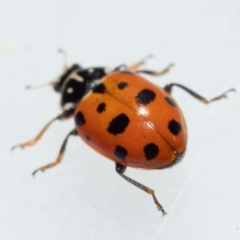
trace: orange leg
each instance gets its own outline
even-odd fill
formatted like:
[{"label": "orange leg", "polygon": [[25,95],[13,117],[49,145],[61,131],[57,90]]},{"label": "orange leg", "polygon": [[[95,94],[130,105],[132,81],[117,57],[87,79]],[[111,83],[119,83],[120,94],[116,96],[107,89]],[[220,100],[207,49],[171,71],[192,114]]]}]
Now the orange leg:
[{"label": "orange leg", "polygon": [[[66,72],[69,68],[69,67],[67,63],[67,55],[66,51],[62,49],[58,49],[58,52],[62,54],[63,56],[63,72]],[[26,85],[26,88],[29,89],[35,89],[42,88],[48,86],[53,86],[56,82],[56,80],[52,81],[51,81],[47,83],[37,86]]]},{"label": "orange leg", "polygon": [[137,71],[140,67],[146,63],[146,60],[152,57],[152,55],[149,55],[147,56],[138,62],[135,63],[129,66],[128,66],[125,64],[123,64],[117,67],[112,71],[114,71],[123,70],[121,69],[126,70],[133,71],[133,72]]},{"label": "orange leg", "polygon": [[64,155],[67,143],[70,136],[76,136],[77,134],[77,130],[75,129],[73,130],[68,134],[64,140],[64,141],[60,149],[60,151],[55,161],[46,165],[35,170],[32,174],[34,176],[38,171],[42,171],[43,172],[47,169],[51,168],[55,166],[61,162]]},{"label": "orange leg", "polygon": [[154,76],[160,76],[165,74],[169,72],[172,67],[174,67],[174,64],[172,63],[167,66],[167,67],[160,71],[155,71],[143,70],[139,70],[135,72],[137,73],[142,73]]},{"label": "orange leg", "polygon": [[167,214],[164,209],[162,205],[160,204],[155,195],[155,194],[154,190],[151,189],[132,179],[125,175],[124,173],[126,169],[126,166],[122,165],[118,163],[116,163],[116,172],[127,181],[134,185],[135,186],[148,193],[148,194],[152,195],[154,202],[156,205],[159,211],[161,211],[163,215]]},{"label": "orange leg", "polygon": [[220,95],[211,99],[212,100],[207,100],[207,99],[201,96],[195,92],[188,88],[182,85],[176,83],[172,83],[167,85],[163,88],[168,92],[171,93],[173,85],[174,86],[176,86],[184,90],[192,96],[200,101],[205,104],[208,104],[214,101],[219,100],[223,98],[227,98],[227,93],[230,92],[235,91],[235,89],[230,89],[226,91]]},{"label": "orange leg", "polygon": [[11,148],[12,150],[18,147],[20,147],[22,149],[28,146],[28,147],[31,146],[35,145],[46,131],[54,121],[59,120],[64,120],[73,116],[74,112],[74,109],[70,109],[69,111],[66,111],[62,113],[56,117],[46,124],[38,134],[32,139],[24,143],[18,144],[14,146]]},{"label": "orange leg", "polygon": [[153,56],[149,55],[142,60],[132,65],[128,66],[124,64],[117,67],[112,71],[119,71],[123,70],[130,71],[137,73],[141,73],[150,75],[155,76],[160,76],[165,74],[169,72],[170,70],[174,65],[173,63],[169,64],[167,67],[160,71],[142,70],[138,70],[141,66],[145,64],[146,60],[151,57]]},{"label": "orange leg", "polygon": [[147,56],[138,62],[135,63],[129,66],[126,66],[126,68],[132,71],[136,71],[137,70],[143,65],[144,65],[149,58],[154,57],[151,55],[149,55]]}]

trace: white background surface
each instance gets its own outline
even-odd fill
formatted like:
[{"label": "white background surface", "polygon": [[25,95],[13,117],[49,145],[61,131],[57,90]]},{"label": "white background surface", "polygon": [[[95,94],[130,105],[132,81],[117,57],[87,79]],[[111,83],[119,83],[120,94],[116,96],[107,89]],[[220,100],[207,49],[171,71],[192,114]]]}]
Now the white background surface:
[{"label": "white background surface", "polygon": [[[169,0],[127,1],[123,0],[89,1],[2,1],[0,11],[0,102],[1,106],[0,137],[0,239],[48,240],[77,239],[106,240],[110,239],[153,240],[157,239],[174,240],[205,240],[240,239],[240,107],[240,1],[235,0],[187,1]],[[9,148],[15,144],[32,138],[44,124],[60,112],[57,104],[59,97],[50,88],[28,91],[23,88],[27,84],[37,85],[53,79],[62,71],[62,57],[55,52],[60,47],[67,50],[69,63],[77,62],[85,66],[106,66],[113,67],[122,63],[132,63],[149,54],[154,54],[155,58],[149,60],[145,68],[158,70],[173,62],[177,65],[169,74],[161,78],[151,78],[153,82],[162,86],[170,82],[178,82],[191,88],[208,98],[214,97],[233,86],[238,90],[238,94],[231,93],[227,99],[206,106],[179,89],[174,89],[173,94],[182,108],[188,123],[189,133],[188,151],[181,163],[170,169],[155,171],[128,169],[126,173],[133,178],[153,188],[168,214],[164,218],[157,210],[150,196],[127,183],[116,174],[114,164],[87,147],[79,138],[71,138],[62,164],[55,168],[44,173],[39,173],[34,180],[30,174],[34,169],[54,160],[65,136],[73,127],[73,121],[59,122],[54,124],[35,147],[22,151],[18,149],[12,153]]]}]

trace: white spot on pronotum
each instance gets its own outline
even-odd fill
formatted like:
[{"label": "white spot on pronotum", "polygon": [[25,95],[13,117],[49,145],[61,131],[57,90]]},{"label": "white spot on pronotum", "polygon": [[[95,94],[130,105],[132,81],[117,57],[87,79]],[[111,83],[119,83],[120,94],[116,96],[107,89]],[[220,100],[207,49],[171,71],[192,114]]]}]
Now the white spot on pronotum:
[{"label": "white spot on pronotum", "polygon": [[65,111],[70,110],[70,109],[75,107],[75,104],[72,102],[68,102],[64,104],[63,109]]},{"label": "white spot on pronotum", "polygon": [[90,87],[93,88],[101,82],[101,79],[98,79],[94,80],[91,84],[90,82]]},{"label": "white spot on pronotum", "polygon": [[79,81],[77,82],[82,82],[85,80],[83,78],[74,72],[73,74],[72,72],[71,76],[70,74],[71,80]]},{"label": "white spot on pronotum", "polygon": [[67,88],[67,93],[71,94],[72,92],[73,94],[74,89],[72,87],[68,87],[70,88]]},{"label": "white spot on pronotum", "polygon": [[105,68],[104,69],[105,74],[109,73],[111,70],[111,69],[107,67]]},{"label": "white spot on pronotum", "polygon": [[89,73],[93,73],[94,71],[94,69],[93,68],[89,68],[88,71]]}]

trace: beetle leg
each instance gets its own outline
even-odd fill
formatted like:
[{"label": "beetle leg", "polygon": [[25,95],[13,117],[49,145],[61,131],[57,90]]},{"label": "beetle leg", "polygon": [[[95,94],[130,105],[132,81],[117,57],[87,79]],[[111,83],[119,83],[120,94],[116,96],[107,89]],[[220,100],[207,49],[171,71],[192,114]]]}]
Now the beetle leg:
[{"label": "beetle leg", "polygon": [[61,162],[64,155],[67,143],[70,136],[76,136],[77,134],[77,130],[75,129],[73,129],[66,137],[63,142],[58,155],[55,161],[46,165],[35,170],[32,174],[34,176],[38,171],[42,171],[43,172],[47,169],[51,168],[55,166]]},{"label": "beetle leg", "polygon": [[[62,54],[63,56],[63,72],[66,72],[69,68],[68,64],[67,63],[67,54],[65,50],[63,49],[58,49],[58,52]],[[55,81],[51,81],[47,83],[40,85],[37,86],[27,85],[26,86],[27,89],[35,89],[42,88],[48,86],[54,86],[55,82],[56,84],[56,79]]]},{"label": "beetle leg", "polygon": [[116,163],[116,171],[119,175],[132,184],[137,187],[151,195],[152,195],[154,201],[159,211],[161,211],[163,215],[167,214],[163,208],[163,207],[158,201],[155,195],[154,190],[151,189],[132,179],[125,175],[124,173],[126,169],[126,166],[122,165],[123,164]]},{"label": "beetle leg", "polygon": [[167,85],[163,88],[168,92],[171,93],[173,85],[174,86],[176,86],[184,90],[192,96],[200,101],[205,104],[208,104],[214,101],[219,100],[223,98],[227,98],[227,93],[233,91],[235,91],[235,89],[230,89],[221,94],[220,95],[209,100],[206,99],[190,89],[182,85],[176,83],[172,83]]},{"label": "beetle leg", "polygon": [[143,65],[144,65],[149,58],[154,57],[151,55],[149,55],[147,56],[138,62],[135,63],[129,66],[127,66],[127,70],[128,69],[132,71],[135,71],[141,67]]},{"label": "beetle leg", "polygon": [[137,70],[136,73],[141,73],[150,75],[155,76],[160,76],[165,74],[169,72],[172,67],[174,67],[174,64],[172,63],[167,66],[167,67],[160,71],[143,70]]},{"label": "beetle leg", "polygon": [[73,116],[75,109],[71,109],[67,111],[65,111],[47,123],[37,135],[37,136],[30,140],[24,143],[18,144],[14,146],[11,148],[12,150],[18,147],[22,148],[22,149],[28,146],[32,146],[35,145],[42,136],[54,121],[59,120],[64,120]]},{"label": "beetle leg", "polygon": [[152,57],[152,55],[149,55],[147,56],[138,62],[135,63],[129,66],[125,64],[123,64],[115,68],[113,71],[118,71],[122,69],[132,71],[134,72],[138,70],[136,69],[138,69],[143,65],[145,64],[146,60]]}]

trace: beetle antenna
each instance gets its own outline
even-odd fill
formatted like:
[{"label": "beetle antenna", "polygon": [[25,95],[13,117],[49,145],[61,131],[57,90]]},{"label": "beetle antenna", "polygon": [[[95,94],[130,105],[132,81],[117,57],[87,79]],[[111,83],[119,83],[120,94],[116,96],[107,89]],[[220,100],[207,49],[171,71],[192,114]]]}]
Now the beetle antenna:
[{"label": "beetle antenna", "polygon": [[26,89],[36,89],[43,88],[47,86],[53,86],[55,83],[55,81],[53,81],[40,85],[36,86],[28,85],[25,86]]},{"label": "beetle antenna", "polygon": [[59,50],[58,48],[58,53],[61,53],[63,56],[63,70],[64,72],[68,70],[69,67],[68,66],[67,61],[68,63],[67,58],[67,54],[65,50],[60,48]]}]

